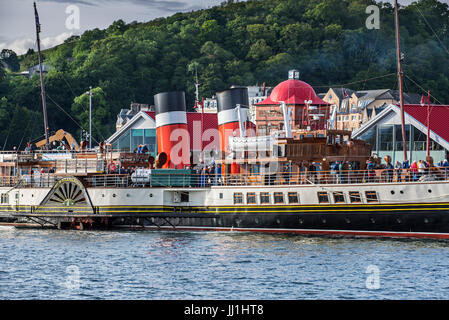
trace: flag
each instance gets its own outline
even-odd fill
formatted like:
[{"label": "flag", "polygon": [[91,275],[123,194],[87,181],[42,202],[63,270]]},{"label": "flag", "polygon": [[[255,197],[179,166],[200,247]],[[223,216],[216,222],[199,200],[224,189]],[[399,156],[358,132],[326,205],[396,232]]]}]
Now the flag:
[{"label": "flag", "polygon": [[346,89],[344,89],[344,98],[350,97],[349,96],[346,91]]},{"label": "flag", "polygon": [[430,104],[430,97],[429,95],[427,96],[422,95],[421,100],[421,102],[420,102],[422,105],[426,104]]}]

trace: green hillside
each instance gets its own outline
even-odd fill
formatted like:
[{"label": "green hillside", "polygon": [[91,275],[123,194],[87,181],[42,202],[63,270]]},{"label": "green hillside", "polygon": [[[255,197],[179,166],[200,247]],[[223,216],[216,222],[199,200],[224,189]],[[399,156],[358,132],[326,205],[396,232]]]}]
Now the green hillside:
[{"label": "green hillside", "polygon": [[[301,79],[314,86],[317,92],[326,92],[329,86],[344,86],[355,89],[397,88],[394,28],[394,10],[390,4],[366,0],[255,0],[243,2],[229,1],[211,9],[179,14],[145,23],[126,24],[120,19],[104,30],[95,29],[86,32],[80,37],[71,37],[64,44],[43,52],[46,61],[55,67],[45,76],[49,121],[52,130],[63,128],[79,138],[80,126],[88,128],[88,98],[83,94],[91,85],[95,88],[94,105],[94,138],[98,141],[105,139],[115,130],[116,115],[121,108],[127,108],[131,102],[153,104],[153,95],[161,91],[186,90],[189,107],[193,105],[194,91],[192,65],[197,62],[201,86],[201,96],[208,97],[232,85],[251,85],[264,83],[272,87],[286,78],[287,70],[295,68],[301,71]],[[421,0],[400,10],[401,39],[404,55],[405,91],[422,93],[420,86],[427,90],[442,103],[449,103],[449,6],[435,0]],[[25,146],[27,140],[43,135],[39,79],[36,75],[31,79],[6,73],[0,69],[0,147]],[[380,6],[380,29],[367,30],[365,24],[368,14],[364,11],[371,3]],[[29,51],[27,55],[19,57],[20,69],[24,70],[37,62],[36,53]]]}]

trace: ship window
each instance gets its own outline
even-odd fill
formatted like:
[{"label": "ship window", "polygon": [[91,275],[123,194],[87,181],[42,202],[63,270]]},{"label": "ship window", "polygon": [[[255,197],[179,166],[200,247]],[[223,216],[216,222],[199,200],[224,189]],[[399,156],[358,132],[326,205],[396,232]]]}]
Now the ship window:
[{"label": "ship window", "polygon": [[345,203],[345,198],[343,192],[333,192],[333,196],[335,204],[336,203]]},{"label": "ship window", "polygon": [[318,194],[318,199],[319,203],[329,203],[329,199],[328,194],[327,192],[320,192],[316,193]]},{"label": "ship window", "polygon": [[349,194],[351,204],[352,203],[361,203],[361,197],[359,192],[354,191],[350,191]]},{"label": "ship window", "polygon": [[270,203],[270,197],[268,192],[261,192],[260,195],[260,202],[261,204],[265,204]]},{"label": "ship window", "polygon": [[234,193],[234,204],[243,204],[243,194],[241,193]]},{"label": "ship window", "polygon": [[247,194],[247,204],[256,204],[256,193],[252,192],[248,193]]},{"label": "ship window", "polygon": [[9,196],[6,192],[6,194],[1,194],[1,202],[2,204],[7,203],[9,203]]},{"label": "ship window", "polygon": [[289,192],[288,195],[288,201],[290,204],[295,203],[299,203],[298,194],[297,192]]},{"label": "ship window", "polygon": [[275,204],[284,203],[284,196],[282,192],[275,192],[274,195],[274,202]]},{"label": "ship window", "polygon": [[374,191],[366,191],[365,193],[367,202],[378,202],[378,200],[377,193]]},{"label": "ship window", "polygon": [[181,202],[189,202],[189,193],[187,192],[181,192],[180,194]]}]

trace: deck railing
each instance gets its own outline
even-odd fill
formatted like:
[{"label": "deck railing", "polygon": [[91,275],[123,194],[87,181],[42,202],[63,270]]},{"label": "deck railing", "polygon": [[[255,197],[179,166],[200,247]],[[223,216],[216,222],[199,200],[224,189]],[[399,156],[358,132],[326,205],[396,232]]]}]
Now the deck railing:
[{"label": "deck railing", "polygon": [[[449,180],[449,169],[440,167],[417,171],[406,169],[384,170],[386,169],[370,170],[322,171],[307,171],[298,173],[282,172],[271,174],[217,174],[163,173],[147,176],[138,176],[126,174],[104,174],[92,175],[82,178],[87,187],[113,187],[118,188],[141,187],[174,187],[197,188],[207,188],[213,186],[258,186],[281,185],[346,184],[382,183],[399,183],[442,181]],[[18,177],[0,177],[0,186],[5,187],[52,187],[62,176],[46,173],[39,175],[29,175]]]},{"label": "deck railing", "polygon": [[270,185],[333,184],[352,184],[375,183],[422,182],[449,180],[449,168],[433,168],[419,173],[408,169],[392,170],[379,169],[370,171],[366,170],[326,171],[303,172],[299,173],[281,172],[273,174],[206,174],[166,173],[158,174],[154,176],[104,175],[91,176],[86,179],[89,186],[96,187],[102,186],[107,187],[191,187],[204,188],[214,186],[257,186]]}]

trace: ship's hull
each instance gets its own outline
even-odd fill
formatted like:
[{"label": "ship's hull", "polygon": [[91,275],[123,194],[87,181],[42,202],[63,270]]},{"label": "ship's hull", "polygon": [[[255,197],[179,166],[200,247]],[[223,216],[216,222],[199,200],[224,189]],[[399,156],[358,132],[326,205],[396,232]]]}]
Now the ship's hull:
[{"label": "ship's hull", "polygon": [[161,230],[231,231],[277,233],[288,233],[310,235],[355,236],[378,237],[404,237],[449,239],[449,203],[432,203],[416,204],[397,205],[325,206],[283,206],[257,207],[187,207],[121,206],[102,208],[98,208],[94,214],[86,214],[85,210],[74,210],[69,213],[55,209],[46,214],[40,213],[31,213],[31,208],[23,207],[8,219],[8,224],[16,222],[18,226],[40,226],[62,228],[95,229],[112,229],[117,228]]},{"label": "ship's hull", "polygon": [[[17,189],[16,202],[0,206],[0,213],[20,226],[35,225],[58,228],[100,229],[124,228],[165,230],[232,231],[276,233],[287,233],[311,235],[386,237],[401,237],[449,239],[449,182],[443,182],[373,185],[340,185],[316,186],[304,185],[280,187],[276,186],[266,186],[255,188],[248,186],[237,187],[181,188],[83,188],[82,184],[64,185],[76,181],[68,179],[51,188],[29,189]],[[298,193],[298,204],[289,204],[286,198],[283,204],[251,204],[245,203],[248,194],[256,194],[267,193],[273,195],[281,193],[286,197],[292,193]],[[313,196],[326,190],[330,201],[324,205],[318,202]],[[348,195],[359,189],[360,203],[349,203]],[[340,192],[347,203],[334,203],[332,196]],[[365,195],[368,191],[379,196],[376,203],[369,202]],[[242,194],[245,200],[238,204],[233,204],[236,193]],[[189,194],[189,199],[176,199],[179,193]]]}]

